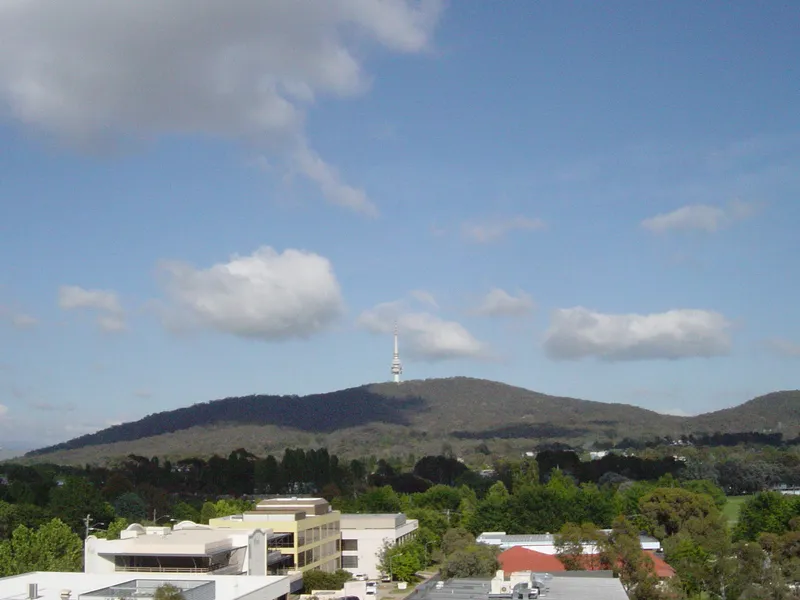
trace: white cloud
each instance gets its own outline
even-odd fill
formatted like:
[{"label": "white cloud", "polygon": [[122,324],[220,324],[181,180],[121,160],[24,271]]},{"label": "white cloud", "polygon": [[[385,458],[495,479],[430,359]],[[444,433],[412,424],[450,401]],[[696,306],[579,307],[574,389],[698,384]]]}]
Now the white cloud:
[{"label": "white cloud", "polygon": [[146,399],[150,399],[153,395],[152,391],[151,391],[147,389],[139,389],[134,392],[134,395],[139,398]]},{"label": "white cloud", "polygon": [[399,331],[402,356],[433,361],[460,358],[488,358],[488,348],[479,341],[460,323],[446,320],[426,312],[411,310],[403,300],[381,304],[363,312],[358,319],[358,325],[376,334],[391,335],[396,322]]},{"label": "white cloud", "polygon": [[8,408],[8,407],[2,404],[0,404],[0,418],[4,417],[7,413],[9,409]]},{"label": "white cloud", "polygon": [[642,227],[656,233],[662,233],[678,230],[698,230],[713,233],[725,228],[738,221],[746,219],[753,215],[757,209],[756,205],[739,201],[733,201],[726,207],[698,204],[685,206],[671,212],[660,214],[642,221]]},{"label": "white cloud", "polygon": [[543,220],[536,218],[529,218],[521,216],[517,216],[506,220],[497,220],[480,223],[465,223],[462,227],[462,233],[467,240],[477,243],[487,243],[495,241],[504,237],[508,234],[514,231],[534,231],[543,229],[546,226]]},{"label": "white cloud", "polygon": [[35,327],[38,323],[38,319],[28,314],[16,311],[8,307],[0,305],[0,319],[6,320],[14,327],[18,329],[29,329]]},{"label": "white cloud", "polygon": [[109,290],[87,289],[77,286],[60,286],[58,296],[59,307],[65,310],[88,310],[96,313],[96,322],[101,330],[108,333],[118,333],[126,330],[125,312],[116,293]]},{"label": "white cloud", "polygon": [[434,296],[429,292],[425,290],[413,290],[408,294],[413,298],[418,301],[424,304],[427,304],[434,308],[440,308]]},{"label": "white cloud", "polygon": [[164,312],[166,325],[177,327],[194,327],[210,329],[243,337],[272,341],[290,338],[303,338],[324,329],[343,313],[343,302],[339,285],[330,262],[326,257],[292,248],[280,253],[269,247],[262,247],[249,256],[233,256],[229,262],[217,264],[202,270],[179,262],[166,262],[162,266],[169,301]]},{"label": "white cloud", "polygon": [[305,112],[318,96],[348,97],[364,92],[371,84],[360,63],[372,44],[399,53],[420,53],[427,49],[443,6],[440,0],[328,0],[310,3],[287,0],[220,2],[216,0],[142,0],[119,2],[29,0],[3,3],[0,12],[0,100],[17,120],[30,127],[79,145],[123,137],[143,138],[165,134],[199,134],[230,137],[257,143],[318,184],[330,202],[368,213],[375,211],[363,192],[341,182],[335,170],[309,149],[304,131]]},{"label": "white cloud", "polygon": [[769,349],[776,354],[786,357],[800,357],[800,344],[786,339],[775,338],[773,339],[767,340],[766,344]]},{"label": "white cloud", "polygon": [[545,337],[544,348],[548,357],[559,360],[576,360],[591,356],[606,361],[617,361],[647,359],[676,359],[694,357],[711,357],[729,353],[731,346],[730,332],[731,324],[723,315],[712,311],[684,309],[646,315],[634,314],[605,314],[592,311],[582,307],[556,310],[553,314],[550,327]]},{"label": "white cloud", "polygon": [[499,288],[495,288],[490,290],[473,311],[474,314],[485,316],[522,316],[530,313],[535,307],[535,303],[529,294],[520,291],[515,297],[504,290]]}]

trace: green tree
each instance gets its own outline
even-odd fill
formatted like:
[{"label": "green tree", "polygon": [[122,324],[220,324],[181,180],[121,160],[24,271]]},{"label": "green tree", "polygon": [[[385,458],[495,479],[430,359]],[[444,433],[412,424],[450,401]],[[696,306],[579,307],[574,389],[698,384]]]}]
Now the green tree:
[{"label": "green tree", "polygon": [[761,533],[782,534],[788,530],[790,521],[798,513],[798,501],[778,492],[760,492],[751,497],[741,506],[739,519],[733,531],[734,539],[740,540],[755,541]]},{"label": "green tree", "polygon": [[177,522],[185,521],[200,522],[200,512],[193,506],[185,502],[179,502],[170,508],[170,513]]},{"label": "green tree", "polygon": [[90,514],[93,522],[109,523],[114,517],[113,507],[105,501],[100,491],[84,478],[78,477],[68,477],[62,486],[56,487],[51,491],[49,506],[52,513],[58,515],[61,520],[77,532],[83,532],[85,515]]},{"label": "green tree", "polygon": [[128,527],[129,523],[126,518],[116,517],[109,525],[105,531],[98,531],[94,533],[95,536],[102,539],[115,540],[120,539],[121,532]]},{"label": "green tree", "polygon": [[210,520],[217,517],[216,507],[214,503],[208,501],[203,503],[200,513],[200,524],[208,524]]},{"label": "green tree", "polygon": [[441,542],[441,549],[444,555],[448,556],[475,543],[475,538],[470,532],[463,528],[451,528],[444,535]]},{"label": "green tree", "polygon": [[593,523],[585,523],[581,525],[568,522],[555,537],[554,542],[557,556],[567,570],[584,570],[584,550],[587,545],[593,548],[599,547],[606,537]]},{"label": "green tree", "polygon": [[348,572],[343,570],[339,570],[333,573],[324,572],[319,570],[311,570],[303,572],[303,591],[308,594],[315,590],[339,590],[343,588],[345,582],[350,580],[353,576]]},{"label": "green tree", "polygon": [[145,501],[139,495],[134,492],[127,492],[115,500],[114,505],[114,510],[117,516],[125,519],[131,522],[141,522],[147,518],[147,506]]},{"label": "green tree", "polygon": [[22,525],[15,529],[10,539],[0,542],[0,575],[9,576],[34,571],[78,571],[82,570],[83,548],[81,538],[59,519],[54,519],[34,530]]},{"label": "green tree", "polygon": [[497,557],[499,551],[497,547],[481,544],[473,544],[457,550],[447,557],[441,568],[442,577],[449,578],[486,577],[493,576],[500,566]]},{"label": "green tree", "polygon": [[639,507],[640,511],[652,534],[660,540],[680,532],[690,520],[704,519],[708,517],[717,518],[721,515],[713,502],[712,498],[704,494],[698,494],[679,488],[658,488],[640,498]]}]

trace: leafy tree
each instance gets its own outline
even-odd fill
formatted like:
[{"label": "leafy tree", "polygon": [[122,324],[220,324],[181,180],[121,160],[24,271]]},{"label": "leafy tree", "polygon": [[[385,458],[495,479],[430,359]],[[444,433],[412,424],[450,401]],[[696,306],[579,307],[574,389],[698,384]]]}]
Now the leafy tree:
[{"label": "leafy tree", "polygon": [[339,570],[333,573],[324,572],[319,570],[311,570],[303,572],[303,589],[305,593],[310,593],[315,590],[339,590],[344,587],[344,583],[352,578],[351,574],[344,570]]},{"label": "leafy tree", "polygon": [[34,530],[22,525],[15,529],[10,539],[0,542],[0,575],[9,576],[34,571],[78,571],[82,570],[83,548],[81,538],[59,519],[54,519]]},{"label": "leafy tree", "polygon": [[704,494],[698,494],[679,488],[657,488],[640,499],[639,505],[640,511],[653,535],[661,540],[677,533],[692,519],[703,519],[707,517],[719,517],[720,514],[713,502],[712,498]]},{"label": "leafy tree", "polygon": [[180,589],[172,584],[166,583],[155,589],[154,596],[154,600],[184,600],[184,595]]},{"label": "leafy tree", "polygon": [[583,558],[586,544],[593,549],[601,545],[606,536],[592,523],[585,523],[581,525],[568,522],[555,537],[554,543],[556,550],[556,554],[567,570],[580,570],[584,568]]},{"label": "leafy tree", "polygon": [[505,531],[509,529],[510,513],[510,495],[503,481],[498,481],[489,488],[484,499],[478,503],[473,513],[466,523],[466,527],[475,534],[487,531]]},{"label": "leafy tree", "polygon": [[125,494],[134,490],[134,486],[130,479],[120,472],[112,472],[109,476],[101,491],[102,494],[106,500],[111,501]]},{"label": "leafy tree", "polygon": [[117,516],[125,519],[131,522],[137,522],[141,523],[147,516],[147,507],[145,502],[139,495],[134,492],[128,492],[116,499],[114,503],[114,509]]},{"label": "leafy tree", "polygon": [[182,521],[187,521],[200,522],[200,511],[191,505],[185,502],[179,502],[170,508],[170,513],[175,520],[179,522]]},{"label": "leafy tree", "polygon": [[475,538],[468,530],[461,528],[454,528],[448,530],[444,535],[441,542],[441,549],[444,555],[448,556],[458,551],[466,548],[475,543]]},{"label": "leafy tree", "polygon": [[639,594],[643,594],[645,589],[649,590],[656,587],[657,582],[650,557],[642,552],[637,528],[628,520],[623,517],[619,517],[615,521],[611,531],[606,539],[602,543],[602,561],[611,566],[615,573],[619,578],[629,596],[635,598],[636,590],[641,588]]},{"label": "leafy tree", "polygon": [[120,539],[121,532],[127,528],[130,524],[127,519],[118,517],[112,521],[104,532],[98,532],[94,535],[98,537],[102,537],[109,540],[113,540]]},{"label": "leafy tree", "polygon": [[217,517],[216,507],[214,503],[208,501],[203,503],[200,513],[200,524],[208,524],[209,520]]},{"label": "leafy tree", "polygon": [[498,570],[499,564],[497,557],[499,551],[498,547],[482,544],[473,544],[455,551],[448,556],[441,568],[442,577],[449,578],[485,577],[492,576]]},{"label": "leafy tree", "polygon": [[61,520],[77,532],[83,532],[85,515],[90,514],[93,522],[109,523],[114,517],[114,509],[103,499],[101,492],[83,477],[67,477],[63,485],[53,489],[51,493],[49,507],[52,513],[58,515]]},{"label": "leafy tree", "polygon": [[790,520],[797,514],[800,503],[796,500],[777,492],[761,492],[748,499],[741,507],[739,519],[734,529],[734,539],[755,541],[760,533],[782,534],[788,530]]}]

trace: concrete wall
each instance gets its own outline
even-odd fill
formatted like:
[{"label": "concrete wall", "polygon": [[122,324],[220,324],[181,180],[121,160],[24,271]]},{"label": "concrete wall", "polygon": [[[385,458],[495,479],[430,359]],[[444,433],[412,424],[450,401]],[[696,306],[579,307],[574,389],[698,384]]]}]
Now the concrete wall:
[{"label": "concrete wall", "polygon": [[[349,528],[359,524],[371,524],[379,522],[366,519],[360,521],[343,519],[342,530],[343,549],[345,540],[357,540],[358,550],[342,550],[342,556],[358,557],[358,567],[342,567],[352,574],[365,574],[371,579],[379,579],[381,574],[378,568],[379,560],[378,556],[385,543],[402,543],[412,538],[414,533],[418,527],[418,523],[415,519],[406,521],[403,515],[402,523],[399,527],[381,528]],[[389,524],[383,519],[383,523]],[[383,515],[375,515],[379,517]]]}]

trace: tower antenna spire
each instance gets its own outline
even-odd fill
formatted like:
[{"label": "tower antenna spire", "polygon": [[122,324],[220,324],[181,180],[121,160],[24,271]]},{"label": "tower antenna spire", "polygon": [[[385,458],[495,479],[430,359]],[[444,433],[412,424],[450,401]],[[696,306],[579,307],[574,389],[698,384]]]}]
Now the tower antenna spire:
[{"label": "tower antenna spire", "polygon": [[391,367],[391,371],[394,383],[400,383],[400,375],[402,374],[403,370],[399,355],[398,334],[398,325],[395,320],[394,329],[394,352]]}]

